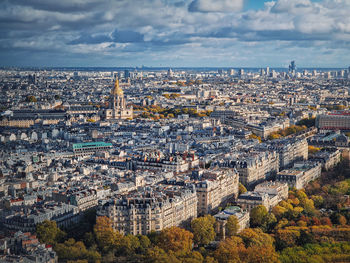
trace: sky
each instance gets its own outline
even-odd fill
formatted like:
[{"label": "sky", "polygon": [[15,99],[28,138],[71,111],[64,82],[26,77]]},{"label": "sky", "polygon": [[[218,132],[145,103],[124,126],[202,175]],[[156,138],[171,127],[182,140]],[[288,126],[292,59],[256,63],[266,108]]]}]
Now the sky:
[{"label": "sky", "polygon": [[277,0],[273,1],[255,0],[0,0],[0,66],[67,67],[133,67],[141,65],[159,67],[287,67],[291,60],[295,60],[298,67],[335,67],[344,68],[350,66],[350,0]]}]

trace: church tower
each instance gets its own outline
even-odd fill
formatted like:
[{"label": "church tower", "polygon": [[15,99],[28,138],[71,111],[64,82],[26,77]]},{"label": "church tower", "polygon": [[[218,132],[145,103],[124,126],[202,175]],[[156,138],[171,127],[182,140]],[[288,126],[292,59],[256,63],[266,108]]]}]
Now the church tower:
[{"label": "church tower", "polygon": [[126,108],[126,104],[125,102],[123,89],[119,86],[119,82],[118,77],[115,82],[114,87],[112,90],[111,95],[111,102],[113,112],[112,113],[113,119],[121,119],[121,114],[123,113]]},{"label": "church tower", "polygon": [[111,91],[109,105],[109,109],[106,109],[103,114],[105,119],[115,120],[120,119],[132,119],[133,117],[133,108],[131,107],[127,107],[125,98],[124,97],[124,93],[122,88],[120,87],[119,83],[119,79],[117,78]]}]

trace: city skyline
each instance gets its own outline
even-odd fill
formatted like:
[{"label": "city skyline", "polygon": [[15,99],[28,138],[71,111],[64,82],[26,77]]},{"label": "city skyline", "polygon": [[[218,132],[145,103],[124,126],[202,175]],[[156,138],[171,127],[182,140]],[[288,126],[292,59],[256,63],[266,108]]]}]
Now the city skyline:
[{"label": "city skyline", "polygon": [[98,1],[94,0],[49,2],[37,0],[24,1],[16,0],[1,2],[0,66],[67,67],[134,67],[144,65],[151,67],[256,67],[287,68],[291,60],[295,60],[298,66],[305,68],[321,67],[328,68],[347,68],[350,60],[350,19],[347,15],[350,11],[350,0],[328,0],[320,1],[298,0],[259,1],[249,0],[198,0],[170,1],[162,0],[136,1]]}]

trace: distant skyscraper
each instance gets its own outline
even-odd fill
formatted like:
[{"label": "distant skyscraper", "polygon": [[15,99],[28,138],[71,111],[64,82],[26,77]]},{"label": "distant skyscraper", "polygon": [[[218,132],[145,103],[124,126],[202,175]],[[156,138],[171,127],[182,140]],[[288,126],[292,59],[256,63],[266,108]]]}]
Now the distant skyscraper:
[{"label": "distant skyscraper", "polygon": [[232,69],[228,69],[227,73],[229,76],[233,76],[235,73],[236,72]]},{"label": "distant skyscraper", "polygon": [[124,70],[124,76],[125,80],[126,78],[130,78],[130,71],[128,70]]},{"label": "distant skyscraper", "polygon": [[239,72],[239,76],[243,76],[244,74],[244,69],[240,69]]},{"label": "distant skyscraper", "polygon": [[290,73],[294,73],[296,69],[296,66],[295,61],[291,61],[291,64],[289,66],[289,71]]},{"label": "distant skyscraper", "polygon": [[265,70],[261,68],[260,73],[261,76],[264,76],[265,74]]},{"label": "distant skyscraper", "polygon": [[266,76],[269,76],[270,72],[270,68],[268,67],[266,67]]}]

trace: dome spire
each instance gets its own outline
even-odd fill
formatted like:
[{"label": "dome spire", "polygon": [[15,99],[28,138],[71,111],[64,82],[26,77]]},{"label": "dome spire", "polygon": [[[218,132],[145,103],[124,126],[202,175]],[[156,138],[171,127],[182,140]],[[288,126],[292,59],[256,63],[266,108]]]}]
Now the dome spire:
[{"label": "dome spire", "polygon": [[113,90],[112,91],[112,95],[116,96],[116,95],[121,97],[122,95],[123,97],[123,90],[119,85],[119,80],[117,77],[116,79]]}]

